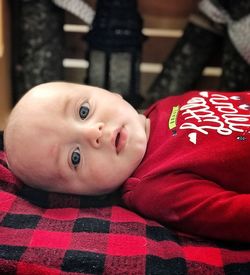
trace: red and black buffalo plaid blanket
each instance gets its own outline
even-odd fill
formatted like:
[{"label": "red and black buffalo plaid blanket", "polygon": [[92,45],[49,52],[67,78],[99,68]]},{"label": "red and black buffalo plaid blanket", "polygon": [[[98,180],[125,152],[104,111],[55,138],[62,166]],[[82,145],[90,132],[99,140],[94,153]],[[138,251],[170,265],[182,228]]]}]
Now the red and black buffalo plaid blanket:
[{"label": "red and black buffalo plaid blanket", "polygon": [[182,235],[162,226],[155,222],[144,218],[122,207],[116,199],[114,194],[104,197],[84,197],[43,192],[27,187],[18,181],[6,166],[4,153],[0,151],[0,274],[63,274],[67,275],[72,274],[129,274],[165,274],[250,274],[250,244],[237,243],[214,242],[189,236]]}]

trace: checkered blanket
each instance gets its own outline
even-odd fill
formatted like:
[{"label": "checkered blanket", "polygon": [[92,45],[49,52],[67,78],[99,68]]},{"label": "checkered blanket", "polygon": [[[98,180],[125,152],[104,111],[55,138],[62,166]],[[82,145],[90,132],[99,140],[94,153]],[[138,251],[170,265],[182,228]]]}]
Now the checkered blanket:
[{"label": "checkered blanket", "polygon": [[4,153],[0,151],[0,274],[91,274],[129,274],[172,274],[250,274],[250,244],[236,244],[221,242],[214,242],[177,233],[150,220],[144,218],[122,207],[117,199],[117,194],[100,197],[84,197],[43,192],[27,187],[17,180],[6,166]]}]

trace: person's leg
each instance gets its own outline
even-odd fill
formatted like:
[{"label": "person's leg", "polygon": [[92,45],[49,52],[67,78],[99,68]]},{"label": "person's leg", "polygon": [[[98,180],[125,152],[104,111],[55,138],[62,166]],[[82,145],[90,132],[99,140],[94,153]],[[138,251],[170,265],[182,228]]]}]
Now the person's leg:
[{"label": "person's leg", "polygon": [[222,60],[222,74],[220,84],[220,89],[226,91],[238,91],[249,90],[250,86],[250,66],[242,57],[236,49],[232,43],[232,42],[228,36],[227,36],[225,40],[225,42]]},{"label": "person's leg", "polygon": [[[232,21],[228,26],[228,28],[232,28],[232,24],[238,24],[237,29],[227,30],[224,42],[224,48],[222,60],[222,69],[223,73],[221,78],[220,89],[232,91],[248,90],[250,87],[250,67],[249,60],[245,54],[250,51],[250,44],[249,37],[244,34],[245,32],[250,33],[249,25],[246,21],[250,22],[250,0],[241,0],[237,1],[231,0],[213,0],[213,2],[218,2],[228,13]],[[235,42],[239,43],[236,46]]]},{"label": "person's leg", "polygon": [[173,50],[163,63],[163,69],[152,84],[147,93],[148,97],[144,107],[146,107],[159,99],[167,96],[181,93],[194,88],[205,66],[215,51],[221,44],[221,37],[213,28],[210,21],[201,14],[191,15],[189,22],[185,28],[182,36],[178,41]]}]

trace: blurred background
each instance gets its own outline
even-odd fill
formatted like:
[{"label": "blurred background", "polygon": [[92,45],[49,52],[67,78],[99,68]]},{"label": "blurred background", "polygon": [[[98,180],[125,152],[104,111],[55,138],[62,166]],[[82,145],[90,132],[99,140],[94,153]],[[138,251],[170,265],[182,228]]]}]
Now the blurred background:
[{"label": "blurred background", "polygon": [[[5,122],[12,107],[25,92],[35,85],[48,81],[62,80],[79,83],[86,83],[103,87],[120,93],[138,109],[143,109],[156,100],[162,97],[182,93],[190,89],[209,90],[246,90],[250,88],[249,49],[249,20],[250,1],[196,0],[159,0],[155,1],[147,0],[87,0],[0,0],[0,129],[4,128]],[[216,12],[220,22],[210,16]],[[239,45],[235,45],[233,41],[243,41]]]}]

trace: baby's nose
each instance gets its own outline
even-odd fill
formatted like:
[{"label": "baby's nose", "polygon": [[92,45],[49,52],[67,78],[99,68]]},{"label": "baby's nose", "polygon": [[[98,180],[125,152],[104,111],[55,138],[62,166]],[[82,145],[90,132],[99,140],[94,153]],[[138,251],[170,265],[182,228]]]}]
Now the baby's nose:
[{"label": "baby's nose", "polygon": [[103,134],[103,130],[104,124],[100,122],[90,125],[88,125],[85,129],[85,133],[83,134],[87,137],[86,138],[90,143],[93,147],[98,148],[100,147],[101,143],[101,138]]}]

